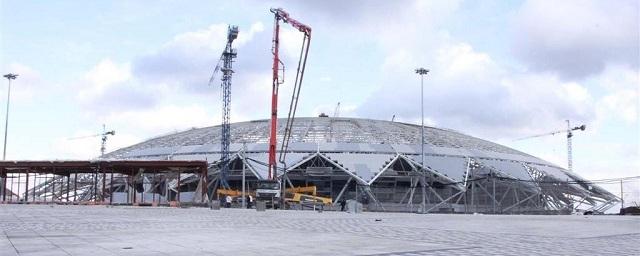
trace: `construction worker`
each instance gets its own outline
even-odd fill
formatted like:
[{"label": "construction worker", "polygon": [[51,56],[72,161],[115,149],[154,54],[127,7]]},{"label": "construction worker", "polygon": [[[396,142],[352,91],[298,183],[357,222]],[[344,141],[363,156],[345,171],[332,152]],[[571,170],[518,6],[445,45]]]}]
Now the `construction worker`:
[{"label": "construction worker", "polygon": [[345,211],[346,201],[347,200],[343,199],[340,201],[341,211]]},{"label": "construction worker", "polygon": [[232,201],[232,197],[229,195],[227,195],[226,198],[226,202],[225,206],[226,208],[230,208],[231,206]]}]

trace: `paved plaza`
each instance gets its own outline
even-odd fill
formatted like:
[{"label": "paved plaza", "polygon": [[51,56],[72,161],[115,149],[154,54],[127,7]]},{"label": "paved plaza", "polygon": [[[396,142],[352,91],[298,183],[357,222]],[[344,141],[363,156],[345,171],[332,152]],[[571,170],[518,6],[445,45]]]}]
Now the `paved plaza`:
[{"label": "paved plaza", "polygon": [[640,251],[640,218],[629,216],[591,216],[453,215],[393,213],[374,213],[352,214],[342,212],[278,211],[257,212],[253,210],[239,209],[172,208],[40,205],[0,205],[0,255],[258,255],[546,255],[638,255]]}]

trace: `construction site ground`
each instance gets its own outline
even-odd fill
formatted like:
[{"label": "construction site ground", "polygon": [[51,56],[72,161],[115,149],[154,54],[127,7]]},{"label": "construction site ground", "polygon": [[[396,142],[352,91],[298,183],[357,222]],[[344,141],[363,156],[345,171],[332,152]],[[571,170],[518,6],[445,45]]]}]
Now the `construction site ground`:
[{"label": "construction site ground", "polygon": [[640,216],[595,216],[463,215],[392,213],[372,213],[352,214],[344,212],[283,211],[271,210],[263,212],[247,209],[172,208],[44,205],[0,205],[0,255],[258,255],[546,255],[637,255],[640,251]]}]

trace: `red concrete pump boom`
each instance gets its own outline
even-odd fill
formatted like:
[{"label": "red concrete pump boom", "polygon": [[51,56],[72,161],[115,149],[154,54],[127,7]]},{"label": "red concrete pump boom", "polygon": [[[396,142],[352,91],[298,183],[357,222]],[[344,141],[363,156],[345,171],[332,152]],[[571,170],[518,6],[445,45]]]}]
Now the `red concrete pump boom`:
[{"label": "red concrete pump boom", "polygon": [[275,14],[272,51],[274,57],[272,69],[272,96],[271,121],[269,147],[268,180],[274,180],[276,176],[276,166],[277,122],[278,90],[279,85],[284,82],[279,79],[280,66],[282,63],[284,73],[284,65],[279,57],[279,37],[280,21],[291,25],[304,34],[300,56],[297,69],[291,102],[281,149],[280,162],[284,162],[289,141],[291,129],[295,115],[299,95],[305,68],[311,36],[311,28],[308,26],[290,17],[288,13],[280,8],[273,8],[269,10]]}]

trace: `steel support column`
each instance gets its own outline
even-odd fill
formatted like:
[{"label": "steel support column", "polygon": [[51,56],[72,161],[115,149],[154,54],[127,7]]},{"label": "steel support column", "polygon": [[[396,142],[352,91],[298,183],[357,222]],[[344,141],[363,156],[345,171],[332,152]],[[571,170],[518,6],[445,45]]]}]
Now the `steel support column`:
[{"label": "steel support column", "polygon": [[26,176],[25,181],[25,195],[24,197],[26,203],[28,200],[28,193],[29,177],[29,170],[26,170],[25,172]]},{"label": "steel support column", "polygon": [[2,177],[2,201],[5,202],[6,202],[6,194],[8,190],[7,189],[7,182],[8,174],[6,170],[7,169],[0,169],[0,177]]},{"label": "steel support column", "polygon": [[106,203],[105,197],[106,193],[106,170],[105,168],[101,168],[103,172],[102,179],[102,190],[101,201],[104,203]]},{"label": "steel support column", "polygon": [[77,198],[77,169],[74,174],[74,200],[72,201],[76,202]]},{"label": "steel support column", "polygon": [[137,198],[136,183],[136,176],[135,171],[133,168],[131,171],[130,184],[130,188],[132,188],[132,204],[134,204],[134,206],[137,202]]},{"label": "steel support column", "polygon": [[[47,202],[47,198],[46,193],[47,195],[47,186],[44,186],[43,198],[44,202]],[[44,181],[44,183],[48,184],[48,174],[45,174]]]},{"label": "steel support column", "polygon": [[492,193],[493,205],[493,213],[496,213],[496,204],[497,202],[495,196],[495,178],[492,177],[492,191],[493,195]]},{"label": "steel support column", "polygon": [[425,172],[424,168],[421,168],[422,172],[422,176],[420,178],[421,187],[422,195],[421,209],[422,213],[426,213],[426,195],[427,197],[426,190],[426,181]]},{"label": "steel support column", "polygon": [[112,169],[110,176],[110,187],[109,192],[110,196],[109,199],[109,203],[110,205],[113,204],[114,189],[113,188],[114,174],[114,170]]},{"label": "steel support column", "polygon": [[34,179],[34,190],[32,196],[32,200],[33,202],[37,201],[35,199],[36,192],[35,194],[36,190],[36,186],[38,183],[37,184],[38,178],[38,174],[35,174]]},{"label": "steel support column", "polygon": [[66,176],[66,200],[67,204],[70,200],[69,201],[70,195],[69,196],[70,191],[70,175],[71,177],[70,173],[69,176]]},{"label": "steel support column", "polygon": [[473,211],[473,212],[477,212],[477,209],[475,201],[475,186],[476,182],[477,181],[473,180],[471,182],[471,204]]},{"label": "steel support column", "polygon": [[[202,183],[202,198],[201,202],[204,203],[208,201],[208,194],[207,192],[208,188],[207,189],[208,180],[207,182],[208,176],[207,169],[206,167],[202,167],[201,173]],[[245,165],[243,160],[243,169]],[[246,198],[243,198],[243,202],[245,199]],[[244,187],[244,183],[243,181],[243,185]]]},{"label": "steel support column", "polygon": [[142,170],[138,173],[140,174],[141,184],[142,188],[140,201],[141,203],[145,203],[145,197],[144,199],[145,191],[145,176]]},{"label": "steel support column", "polygon": [[[11,188],[11,193],[9,201],[13,202],[13,193],[14,195],[13,189],[14,183],[13,185],[14,181],[14,177],[12,177],[10,186]],[[20,175],[19,173],[15,173],[18,175],[18,191],[19,189],[19,181]]]},{"label": "steel support column", "polygon": [[[152,195],[152,203],[153,205],[156,201],[155,200],[155,195],[156,195],[155,191],[157,187],[157,184],[153,186],[152,189],[153,194]],[[154,169],[153,178],[153,182],[157,183],[156,176],[157,178],[157,171],[158,170]]]},{"label": "steel support column", "polygon": [[52,178],[49,182],[48,180],[47,183],[51,184],[51,197],[50,201],[53,202],[55,201],[55,193],[56,189],[55,178],[56,180],[55,174],[52,174]]},{"label": "steel support column", "polygon": [[176,200],[179,204],[180,200],[180,189],[181,177],[181,173],[179,170],[177,179],[176,194]]},{"label": "steel support column", "polygon": [[97,203],[98,201],[98,179],[97,181],[98,177],[99,169],[101,167],[98,167],[98,169],[95,169],[93,175],[93,181],[94,179],[93,188],[93,194],[94,202]]}]

